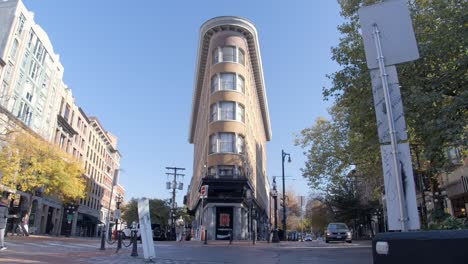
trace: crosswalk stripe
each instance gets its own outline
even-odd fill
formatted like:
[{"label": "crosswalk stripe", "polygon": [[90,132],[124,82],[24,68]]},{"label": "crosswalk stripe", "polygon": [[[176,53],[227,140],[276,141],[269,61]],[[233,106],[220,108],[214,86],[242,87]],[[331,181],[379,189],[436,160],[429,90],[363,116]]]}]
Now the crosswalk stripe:
[{"label": "crosswalk stripe", "polygon": [[61,244],[49,242],[45,242],[45,244],[57,247],[57,246],[61,247],[74,248],[81,248],[83,247],[67,244]]}]

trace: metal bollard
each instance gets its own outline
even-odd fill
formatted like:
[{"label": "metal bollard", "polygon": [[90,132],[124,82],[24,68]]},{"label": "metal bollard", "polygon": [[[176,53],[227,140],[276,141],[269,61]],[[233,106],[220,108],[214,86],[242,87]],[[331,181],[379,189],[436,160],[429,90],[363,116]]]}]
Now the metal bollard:
[{"label": "metal bollard", "polygon": [[100,232],[102,232],[101,237],[101,245],[100,250],[105,250],[105,235],[106,237],[105,232],[105,230],[104,229]]},{"label": "metal bollard", "polygon": [[234,231],[230,230],[230,240],[229,244],[232,244],[233,238],[233,232]]},{"label": "metal bollard", "polygon": [[206,246],[208,238],[207,235],[207,230],[205,230],[205,238],[204,243]]},{"label": "metal bollard", "polygon": [[132,241],[133,245],[132,246],[132,251],[131,256],[134,257],[138,256],[137,247],[137,232],[136,230],[132,230],[133,235],[132,236]]},{"label": "metal bollard", "polygon": [[117,248],[116,252],[118,252],[122,247],[122,231],[120,230],[118,230],[117,239],[118,237]]}]

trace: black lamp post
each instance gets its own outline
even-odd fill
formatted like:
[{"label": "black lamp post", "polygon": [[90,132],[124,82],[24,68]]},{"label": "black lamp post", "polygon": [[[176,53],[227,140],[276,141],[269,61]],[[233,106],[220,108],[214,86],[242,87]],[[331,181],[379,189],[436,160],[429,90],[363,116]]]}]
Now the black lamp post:
[{"label": "black lamp post", "polygon": [[283,193],[283,204],[282,202],[283,210],[283,239],[285,239],[286,241],[287,235],[287,227],[286,222],[287,224],[286,217],[286,203],[285,184],[285,180],[284,165],[286,156],[288,156],[288,160],[289,164],[291,162],[291,158],[289,153],[284,152],[284,150],[282,150],[282,181],[283,187],[282,185]]},{"label": "black lamp post", "polygon": [[249,207],[249,208],[248,227],[250,236],[252,237],[253,232],[252,227],[252,208],[253,200],[252,193],[250,189],[246,189],[245,192],[245,197]]},{"label": "black lamp post", "polygon": [[74,215],[76,208],[73,202],[69,204],[68,205],[66,208],[66,213],[68,228],[67,236],[71,236],[72,230],[73,221]]},{"label": "black lamp post", "polygon": [[277,201],[277,195],[278,197],[276,182],[276,177],[274,177],[273,180],[273,189],[271,193],[274,199],[274,227],[273,234],[272,243],[277,243],[281,240],[279,240],[278,231],[278,226],[277,224],[278,220]]}]

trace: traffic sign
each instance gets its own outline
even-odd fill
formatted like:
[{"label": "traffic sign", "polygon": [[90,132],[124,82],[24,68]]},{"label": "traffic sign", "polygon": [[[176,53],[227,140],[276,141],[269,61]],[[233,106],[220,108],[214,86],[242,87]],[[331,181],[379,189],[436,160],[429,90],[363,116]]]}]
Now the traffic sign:
[{"label": "traffic sign", "polygon": [[114,212],[114,219],[120,219],[121,217],[121,210],[120,209],[116,209]]},{"label": "traffic sign", "polygon": [[208,196],[208,185],[202,185],[200,191],[201,198],[207,198]]}]

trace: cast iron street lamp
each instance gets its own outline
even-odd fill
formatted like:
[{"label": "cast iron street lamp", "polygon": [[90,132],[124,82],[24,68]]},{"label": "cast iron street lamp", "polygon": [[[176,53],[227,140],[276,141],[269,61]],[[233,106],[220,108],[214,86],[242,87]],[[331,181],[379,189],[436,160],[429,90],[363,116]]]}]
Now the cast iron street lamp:
[{"label": "cast iron street lamp", "polygon": [[66,209],[66,215],[68,226],[69,229],[67,233],[68,233],[67,236],[71,236],[72,230],[73,220],[76,207],[75,206],[73,202],[69,204]]},{"label": "cast iron street lamp", "polygon": [[273,189],[271,193],[274,199],[274,227],[273,234],[272,243],[277,243],[281,240],[279,240],[278,231],[278,227],[277,223],[278,219],[277,202],[277,195],[278,197],[276,182],[276,177],[274,177],[273,180]]},{"label": "cast iron street lamp", "polygon": [[289,164],[291,162],[291,158],[289,153],[284,152],[284,150],[282,150],[282,181],[283,187],[282,185],[283,193],[283,205],[282,203],[283,209],[283,235],[284,233],[283,239],[287,240],[286,239],[287,235],[287,227],[286,222],[287,224],[286,217],[286,203],[285,184],[285,178],[284,167],[285,157],[288,156],[288,160]]}]

